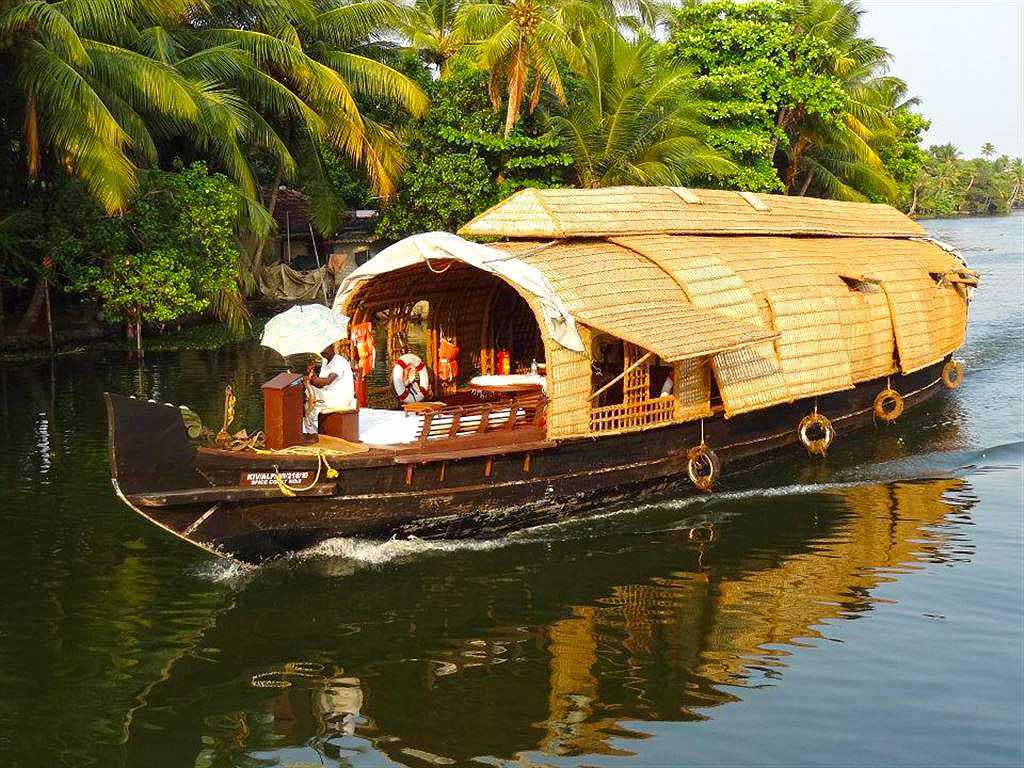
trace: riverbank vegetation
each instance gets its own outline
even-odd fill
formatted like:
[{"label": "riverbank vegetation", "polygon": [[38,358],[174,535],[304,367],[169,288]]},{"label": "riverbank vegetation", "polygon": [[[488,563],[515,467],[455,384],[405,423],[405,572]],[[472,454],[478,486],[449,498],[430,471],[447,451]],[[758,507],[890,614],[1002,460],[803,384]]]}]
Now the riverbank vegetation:
[{"label": "riverbank vegetation", "polygon": [[38,332],[62,307],[120,322],[134,335],[198,312],[212,312],[238,329],[246,326],[246,296],[254,292],[281,188],[297,189],[309,200],[313,222],[326,237],[341,225],[346,208],[380,208],[379,236],[392,239],[426,229],[452,229],[513,191],[527,186],[647,184],[702,186],[893,203],[918,216],[1001,212],[1022,203],[1021,161],[996,156],[994,147],[970,161],[952,147],[921,147],[927,121],[884,47],[862,34],[862,11],[854,0],[611,2],[604,0],[147,0],[0,0],[0,335]]}]

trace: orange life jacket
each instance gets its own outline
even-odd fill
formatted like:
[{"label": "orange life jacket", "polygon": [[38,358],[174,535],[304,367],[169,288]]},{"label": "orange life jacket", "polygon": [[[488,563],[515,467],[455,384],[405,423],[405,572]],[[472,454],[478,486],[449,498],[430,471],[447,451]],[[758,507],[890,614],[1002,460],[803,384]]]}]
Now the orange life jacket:
[{"label": "orange life jacket", "polygon": [[439,379],[444,382],[450,382],[456,379],[458,375],[458,361],[459,347],[443,337],[440,338],[440,346],[438,358],[438,367],[437,374]]}]

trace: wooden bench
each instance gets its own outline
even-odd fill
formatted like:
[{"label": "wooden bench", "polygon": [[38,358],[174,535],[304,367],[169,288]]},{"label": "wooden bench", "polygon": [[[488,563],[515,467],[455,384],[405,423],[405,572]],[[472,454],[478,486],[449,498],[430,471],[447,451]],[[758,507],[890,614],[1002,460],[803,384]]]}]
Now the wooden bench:
[{"label": "wooden bench", "polygon": [[543,428],[546,403],[546,399],[539,393],[535,396],[497,400],[465,405],[447,406],[441,409],[425,413],[417,435],[417,441],[422,447],[432,441],[464,438],[492,433],[513,432],[523,429],[528,429],[535,433]]}]

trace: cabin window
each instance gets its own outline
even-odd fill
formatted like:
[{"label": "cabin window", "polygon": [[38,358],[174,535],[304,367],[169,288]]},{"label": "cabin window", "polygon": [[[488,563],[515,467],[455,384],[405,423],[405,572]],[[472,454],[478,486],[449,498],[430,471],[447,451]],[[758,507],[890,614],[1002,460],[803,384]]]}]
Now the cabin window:
[{"label": "cabin window", "polygon": [[[640,347],[607,335],[597,335],[593,341],[592,391],[590,407],[590,426],[592,432],[626,431],[672,420],[677,410],[678,398],[676,369]],[[662,394],[670,381],[671,387],[670,393]]]},{"label": "cabin window", "polygon": [[852,277],[840,275],[839,277],[846,286],[850,291],[865,292],[868,284],[862,281]]}]

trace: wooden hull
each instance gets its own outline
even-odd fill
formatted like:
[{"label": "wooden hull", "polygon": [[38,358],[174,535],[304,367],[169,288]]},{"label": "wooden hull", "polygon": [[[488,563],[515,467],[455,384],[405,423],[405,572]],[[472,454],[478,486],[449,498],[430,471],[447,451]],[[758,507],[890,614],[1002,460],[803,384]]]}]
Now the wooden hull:
[{"label": "wooden hull", "polygon": [[[162,449],[167,454],[161,476],[165,487],[151,486],[155,470],[140,481],[127,469],[153,460],[137,455],[146,449],[134,445],[133,459],[125,460],[121,434],[149,415],[168,420],[167,407],[108,395],[111,425],[111,458],[115,490],[129,506],[168,532],[219,555],[254,564],[335,537],[389,538],[396,535],[429,538],[494,537],[515,529],[587,513],[595,507],[665,483],[678,483],[680,493],[697,493],[686,476],[687,450],[701,442],[701,423],[693,422],[620,435],[567,440],[492,455],[404,460],[391,454],[357,454],[334,463],[338,478],[319,482],[309,491],[289,498],[274,486],[244,489],[237,485],[240,473],[272,470],[314,472],[318,460],[309,456],[271,456],[213,451],[184,453],[173,446],[182,441],[170,424]],[[719,417],[704,420],[704,438],[718,455],[726,478],[772,459],[798,443],[797,423],[815,407],[831,420],[838,436],[874,424],[873,401],[886,382],[878,379],[845,391],[726,419]],[[940,376],[944,361],[912,374],[892,377],[892,386],[904,395],[907,409],[944,390]],[[121,414],[124,408],[135,409],[139,416]]]}]

